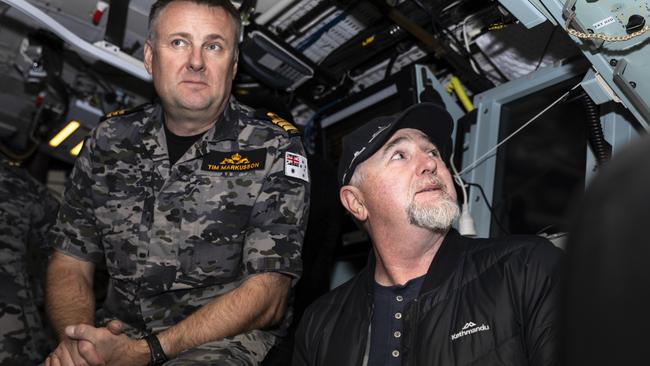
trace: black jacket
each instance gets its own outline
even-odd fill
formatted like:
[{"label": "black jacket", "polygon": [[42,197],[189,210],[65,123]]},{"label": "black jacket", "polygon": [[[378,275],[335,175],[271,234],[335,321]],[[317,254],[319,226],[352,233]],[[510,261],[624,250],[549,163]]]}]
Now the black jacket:
[{"label": "black jacket", "polygon": [[[463,237],[452,229],[445,238],[427,273],[419,296],[407,308],[404,314],[404,326],[402,352],[403,366],[446,365],[510,365],[514,366],[558,364],[556,325],[555,320],[562,252],[544,239],[532,236],[516,236],[500,239],[471,239]],[[351,280],[322,297],[309,307],[297,329],[293,366],[364,366],[364,355],[369,347],[369,326],[372,314],[374,255],[369,265]]]}]

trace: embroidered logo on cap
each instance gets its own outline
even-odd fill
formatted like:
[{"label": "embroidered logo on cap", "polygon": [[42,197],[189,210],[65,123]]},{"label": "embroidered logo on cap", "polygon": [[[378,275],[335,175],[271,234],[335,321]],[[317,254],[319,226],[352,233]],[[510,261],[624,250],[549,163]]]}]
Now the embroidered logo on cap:
[{"label": "embroidered logo on cap", "polygon": [[228,172],[237,172],[263,169],[265,164],[266,154],[266,149],[258,149],[258,150],[231,152],[212,152],[203,159],[202,170]]}]

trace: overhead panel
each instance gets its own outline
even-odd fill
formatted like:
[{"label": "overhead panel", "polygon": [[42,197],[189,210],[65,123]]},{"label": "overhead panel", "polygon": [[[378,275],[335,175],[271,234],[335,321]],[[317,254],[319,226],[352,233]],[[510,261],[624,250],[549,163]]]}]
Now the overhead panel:
[{"label": "overhead panel", "polygon": [[[562,26],[577,44],[596,72],[602,77],[625,107],[628,108],[646,130],[650,130],[650,48],[648,40],[650,36],[650,2],[646,0],[534,0],[527,0],[531,5],[541,3],[554,21]],[[503,4],[516,2],[514,0],[498,0]],[[529,13],[523,18],[528,20]]]}]

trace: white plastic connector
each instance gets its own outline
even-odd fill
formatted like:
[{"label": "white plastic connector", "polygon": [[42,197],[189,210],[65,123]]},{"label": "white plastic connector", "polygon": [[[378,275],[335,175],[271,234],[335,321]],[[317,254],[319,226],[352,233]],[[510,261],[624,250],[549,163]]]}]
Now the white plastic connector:
[{"label": "white plastic connector", "polygon": [[459,229],[459,233],[464,236],[472,237],[476,236],[476,231],[473,219],[469,211],[469,207],[467,203],[463,203],[462,206],[461,216],[460,216],[458,225]]}]

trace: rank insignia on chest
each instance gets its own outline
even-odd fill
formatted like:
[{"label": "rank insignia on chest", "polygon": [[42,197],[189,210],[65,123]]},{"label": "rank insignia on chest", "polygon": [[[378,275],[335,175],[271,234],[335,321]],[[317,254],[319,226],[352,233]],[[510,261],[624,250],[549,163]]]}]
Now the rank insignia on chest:
[{"label": "rank insignia on chest", "polygon": [[309,182],[308,165],[306,157],[290,152],[285,152],[285,175],[291,177],[300,179],[306,182]]},{"label": "rank insignia on chest", "polygon": [[203,158],[202,166],[201,169],[205,171],[226,172],[241,172],[255,170],[260,170],[264,169],[266,157],[266,149],[257,149],[257,150],[230,152],[212,152]]}]

